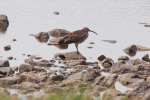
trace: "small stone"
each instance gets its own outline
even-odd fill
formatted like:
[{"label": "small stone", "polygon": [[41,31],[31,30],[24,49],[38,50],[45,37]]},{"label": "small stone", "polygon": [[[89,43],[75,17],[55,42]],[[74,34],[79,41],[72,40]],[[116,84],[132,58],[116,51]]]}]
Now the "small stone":
[{"label": "small stone", "polygon": [[94,47],[91,46],[86,47],[90,49]]},{"label": "small stone", "polygon": [[8,45],[4,47],[4,50],[8,51],[9,49],[10,51],[11,47],[12,46]]},{"label": "small stone", "polygon": [[59,12],[55,11],[54,13],[55,15],[59,15]]},{"label": "small stone", "polygon": [[96,44],[94,42],[90,42],[89,44]]},{"label": "small stone", "polygon": [[13,58],[14,57],[10,56],[6,58],[9,60],[12,60]]},{"label": "small stone", "polygon": [[102,55],[98,57],[98,60],[101,61],[105,59],[106,57],[103,55]]},{"label": "small stone", "polygon": [[142,57],[142,60],[149,62],[149,56],[150,55],[146,54]]}]

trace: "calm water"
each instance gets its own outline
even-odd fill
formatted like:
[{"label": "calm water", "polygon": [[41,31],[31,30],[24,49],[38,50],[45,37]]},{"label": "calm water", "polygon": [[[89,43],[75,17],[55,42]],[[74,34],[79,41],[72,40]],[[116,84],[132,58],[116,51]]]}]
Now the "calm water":
[{"label": "calm water", "polygon": [[[0,14],[6,14],[10,23],[8,28],[5,33],[0,33],[0,56],[4,56],[0,59],[5,59],[9,56],[12,56],[18,60],[10,60],[10,66],[15,66],[24,63],[24,59],[28,57],[21,54],[29,54],[41,56],[44,60],[45,59],[49,60],[53,58],[55,53],[76,51],[74,44],[69,45],[68,49],[64,50],[61,50],[54,46],[48,46],[47,43],[42,43],[38,42],[35,38],[28,34],[36,34],[42,31],[46,32],[56,28],[67,29],[65,30],[72,31],[80,29],[84,27],[88,27],[92,30],[98,33],[98,35],[91,33],[88,38],[85,42],[79,45],[79,49],[82,54],[86,57],[88,61],[97,61],[98,56],[102,55],[102,54],[113,59],[115,61],[117,61],[118,57],[126,55],[123,51],[123,49],[133,44],[136,44],[148,47],[150,47],[149,42],[150,44],[150,28],[146,28],[143,24],[138,23],[150,23],[150,0],[23,0],[0,0]],[[146,52],[138,52],[134,58],[142,58],[143,54],[150,53],[149,51]],[[102,41],[103,40],[110,40],[117,40],[117,43],[113,44]],[[4,46],[11,45],[11,51],[4,51]],[[53,14],[54,10],[60,12],[60,15]],[[17,41],[11,43],[12,39],[17,39]],[[94,45],[89,44],[89,42],[95,42]],[[92,46],[92,49],[88,49],[87,46]]]}]

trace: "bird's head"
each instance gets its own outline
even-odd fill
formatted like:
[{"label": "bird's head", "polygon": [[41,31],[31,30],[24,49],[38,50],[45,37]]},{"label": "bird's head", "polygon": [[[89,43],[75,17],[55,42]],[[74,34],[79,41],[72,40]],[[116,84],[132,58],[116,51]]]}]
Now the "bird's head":
[{"label": "bird's head", "polygon": [[85,27],[81,30],[88,32],[90,32],[88,31],[95,33],[97,36],[97,33],[91,30],[88,29],[90,28],[86,27]]}]

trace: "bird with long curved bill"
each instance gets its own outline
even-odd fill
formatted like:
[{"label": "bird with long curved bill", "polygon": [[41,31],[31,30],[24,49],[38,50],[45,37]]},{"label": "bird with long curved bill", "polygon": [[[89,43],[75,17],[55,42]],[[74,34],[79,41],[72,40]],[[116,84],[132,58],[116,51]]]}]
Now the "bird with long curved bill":
[{"label": "bird with long curved bill", "polygon": [[78,43],[79,44],[85,41],[88,37],[89,33],[87,32],[92,32],[96,34],[97,36],[97,33],[91,30],[88,29],[90,28],[84,27],[83,29],[75,31],[71,33],[60,39],[58,43],[61,44],[68,44],[75,43],[76,49],[77,49],[77,53],[79,53],[78,47]]}]

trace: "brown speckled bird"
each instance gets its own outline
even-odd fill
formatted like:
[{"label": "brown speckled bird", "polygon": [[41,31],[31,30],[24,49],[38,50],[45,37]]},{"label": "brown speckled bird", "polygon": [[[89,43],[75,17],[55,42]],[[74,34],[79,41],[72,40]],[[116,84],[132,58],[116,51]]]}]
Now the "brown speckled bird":
[{"label": "brown speckled bird", "polygon": [[93,31],[89,30],[89,28],[85,27],[81,30],[78,30],[71,33],[61,39],[60,38],[59,44],[68,44],[75,43],[76,49],[77,49],[77,53],[79,53],[78,48],[78,44],[82,43],[83,42],[87,39],[89,34],[88,33],[89,31],[95,33],[97,36],[97,33]]}]

